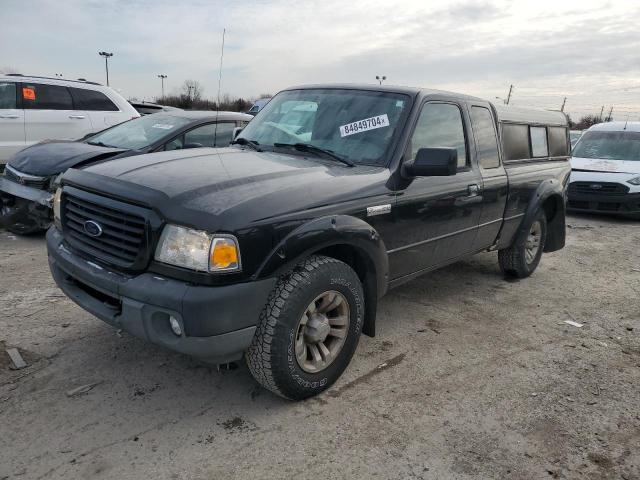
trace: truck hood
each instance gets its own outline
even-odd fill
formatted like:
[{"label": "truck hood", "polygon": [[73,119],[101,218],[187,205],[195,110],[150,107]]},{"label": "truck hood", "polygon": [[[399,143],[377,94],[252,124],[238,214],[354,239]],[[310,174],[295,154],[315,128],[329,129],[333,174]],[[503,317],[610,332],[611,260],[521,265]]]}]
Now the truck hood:
[{"label": "truck hood", "polygon": [[42,176],[56,175],[72,167],[76,167],[90,160],[94,161],[112,157],[127,151],[123,149],[102,147],[88,144],[83,142],[67,141],[45,141],[26,148],[16,153],[8,162],[10,166],[21,172],[33,175]]},{"label": "truck hood", "polygon": [[[164,213],[181,211],[200,212],[200,218],[190,223],[188,215],[182,220],[186,223],[196,224],[215,217],[221,221],[235,219],[234,224],[244,224],[308,209],[348,202],[382,193],[390,171],[383,167],[360,166],[352,167],[318,157],[282,154],[229,147],[220,149],[200,148],[187,151],[164,152],[112,160],[83,169],[83,173],[104,176],[151,189],[162,194],[167,205],[152,205]],[[135,197],[137,188],[131,188],[131,195]],[[215,228],[222,227],[218,221]]]},{"label": "truck hood", "polygon": [[571,166],[573,170],[580,170],[598,172],[619,173],[640,174],[640,161],[631,161],[613,160],[571,157]]}]

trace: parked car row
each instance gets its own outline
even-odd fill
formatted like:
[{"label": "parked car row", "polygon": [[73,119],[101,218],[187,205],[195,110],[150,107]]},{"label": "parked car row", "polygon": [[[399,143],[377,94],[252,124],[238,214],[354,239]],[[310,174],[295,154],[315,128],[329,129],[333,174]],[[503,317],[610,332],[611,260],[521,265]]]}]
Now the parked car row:
[{"label": "parked car row", "polygon": [[[5,217],[22,234],[54,223],[46,235],[50,267],[56,283],[76,303],[109,324],[157,344],[216,365],[245,357],[251,373],[262,386],[288,399],[304,399],[328,388],[345,371],[362,333],[374,336],[377,301],[388,290],[427,272],[481,251],[497,251],[499,266],[506,276],[524,278],[535,272],[543,253],[562,249],[565,242],[565,210],[586,183],[601,196],[586,202],[606,203],[610,192],[618,198],[618,213],[634,213],[639,131],[633,124],[597,126],[585,132],[574,149],[573,172],[569,162],[571,147],[567,117],[562,113],[495,105],[482,99],[434,90],[366,85],[319,85],[286,89],[267,102],[254,117],[238,113],[169,111],[146,116],[105,130],[80,141],[55,141],[32,146],[13,156],[0,183]],[[609,191],[609,183],[625,186],[625,191]],[[606,183],[590,178],[608,171]]]},{"label": "parked car row", "polygon": [[153,152],[194,148],[227,146],[231,142],[234,130],[244,127],[253,117],[247,114],[232,112],[209,112],[187,111],[177,109],[167,113],[158,113],[138,118],[115,126],[79,141],[49,141],[40,143],[19,151],[8,162],[4,176],[0,178],[0,223],[14,233],[25,234],[41,231],[49,227],[53,219],[51,208],[55,178],[69,168],[78,168],[103,161]]}]

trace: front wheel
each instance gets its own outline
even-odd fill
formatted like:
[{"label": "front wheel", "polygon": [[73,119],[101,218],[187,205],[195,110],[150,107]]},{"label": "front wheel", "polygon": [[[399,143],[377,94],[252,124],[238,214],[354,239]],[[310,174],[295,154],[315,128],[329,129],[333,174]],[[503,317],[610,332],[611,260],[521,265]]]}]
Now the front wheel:
[{"label": "front wheel", "polygon": [[319,394],[335,382],[347,367],[357,346],[362,328],[364,312],[364,297],[361,283],[356,273],[346,264],[334,258],[323,256],[312,256],[281,277],[263,309],[253,341],[246,354],[247,364],[253,376],[262,386],[283,397],[294,400],[300,400]]},{"label": "front wheel", "polygon": [[507,248],[498,251],[499,264],[502,271],[505,275],[518,278],[525,278],[531,275],[538,265],[540,261],[545,245],[547,229],[547,223],[544,211],[540,211],[536,215],[533,220],[528,226],[528,232],[524,241],[520,241]]}]

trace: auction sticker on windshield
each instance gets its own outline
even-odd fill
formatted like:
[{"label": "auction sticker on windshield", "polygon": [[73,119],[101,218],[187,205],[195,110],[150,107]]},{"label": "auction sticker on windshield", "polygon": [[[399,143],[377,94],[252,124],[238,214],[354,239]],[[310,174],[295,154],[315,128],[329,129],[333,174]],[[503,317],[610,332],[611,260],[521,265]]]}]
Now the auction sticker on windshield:
[{"label": "auction sticker on windshield", "polygon": [[375,129],[389,126],[389,122],[387,114],[372,117],[347,124],[339,127],[341,137],[343,137]]},{"label": "auction sticker on windshield", "polygon": [[167,124],[155,124],[151,126],[153,127],[152,128],[162,129],[164,130],[168,130],[173,128],[173,125]]}]

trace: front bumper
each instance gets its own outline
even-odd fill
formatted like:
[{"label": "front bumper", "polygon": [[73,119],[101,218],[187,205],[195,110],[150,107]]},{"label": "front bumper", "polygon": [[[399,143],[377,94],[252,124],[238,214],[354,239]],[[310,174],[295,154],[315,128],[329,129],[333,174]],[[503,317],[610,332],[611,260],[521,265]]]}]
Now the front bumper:
[{"label": "front bumper", "polygon": [[52,198],[53,200],[53,194],[46,190],[43,190],[28,186],[22,185],[0,176],[0,191],[1,191],[14,196],[35,202],[44,206],[51,208]]},{"label": "front bumper", "polygon": [[[53,226],[47,233],[47,243],[49,264],[54,279],[63,292],[80,306],[107,323],[155,344],[198,358],[208,363],[217,364],[238,360],[251,343],[261,311],[276,280],[270,279],[216,287],[198,286],[148,273],[131,276],[112,271],[72,253],[64,244],[62,234]],[[176,318],[182,327],[182,336],[176,336],[169,326],[169,316]]]}]

